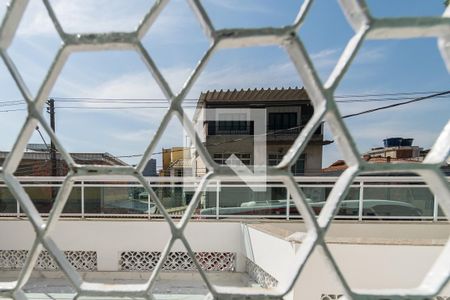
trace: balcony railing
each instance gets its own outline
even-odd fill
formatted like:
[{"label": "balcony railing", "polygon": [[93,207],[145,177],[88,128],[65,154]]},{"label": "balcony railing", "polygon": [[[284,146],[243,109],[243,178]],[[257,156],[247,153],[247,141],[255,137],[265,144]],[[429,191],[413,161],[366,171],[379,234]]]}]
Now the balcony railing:
[{"label": "balcony railing", "polygon": [[[420,177],[357,177],[351,186],[336,215],[335,219],[368,220],[422,220],[433,221],[446,220],[434,196]],[[200,203],[195,212],[194,218],[199,219],[247,218],[282,219],[288,220],[301,218],[285,186],[281,182],[253,183],[248,185],[241,182],[221,181],[211,181],[203,192]],[[156,205],[142,186],[131,178],[88,178],[76,182],[61,216],[80,218],[140,218],[157,219],[162,217]],[[163,177],[147,177],[148,181],[169,213],[174,217],[181,217],[192,197],[199,183],[199,178]],[[63,181],[61,177],[21,177],[20,181],[40,213],[45,217],[50,212],[55,196]],[[296,177],[296,181],[305,195],[312,210],[318,215],[324,206],[337,177]],[[19,205],[9,191],[4,182],[0,182],[0,217],[26,217]],[[264,187],[266,191],[254,192],[252,187]]]}]

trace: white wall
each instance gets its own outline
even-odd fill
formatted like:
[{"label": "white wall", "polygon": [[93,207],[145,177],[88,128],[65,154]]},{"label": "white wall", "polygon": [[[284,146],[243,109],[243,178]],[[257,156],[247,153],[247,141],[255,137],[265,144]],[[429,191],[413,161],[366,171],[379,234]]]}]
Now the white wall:
[{"label": "white wall", "polygon": [[[97,251],[98,257],[98,271],[118,271],[119,252],[124,251],[162,251],[171,236],[169,226],[163,221],[78,221],[61,220],[57,225],[54,231],[51,235],[61,250],[86,250]],[[239,223],[225,222],[221,223],[211,222],[192,222],[186,227],[185,234],[194,252],[228,252],[243,253],[243,247]],[[35,235],[33,229],[28,221],[10,220],[0,222],[0,249],[7,250],[26,250],[30,249]],[[185,251],[184,245],[177,241],[171,251]],[[242,256],[238,255],[237,267],[239,271],[243,270]]]},{"label": "white wall", "polygon": [[[350,238],[370,238],[393,239],[448,239],[450,235],[450,223],[442,222],[429,222],[425,221],[421,222],[404,222],[394,221],[390,222],[370,221],[359,222],[351,221],[333,221],[327,233],[327,237]],[[301,231],[306,231],[304,223],[293,221],[289,222],[277,222],[265,223],[268,225],[272,226],[292,232]]]},{"label": "white wall", "polygon": [[[330,234],[330,239],[341,237],[328,244],[330,251],[351,288],[364,289],[414,288],[418,286],[443,249],[442,239],[446,240],[450,232],[447,224],[398,224],[393,223],[381,224],[335,224]],[[248,226],[249,241],[246,245],[253,247],[246,252],[248,257],[264,270],[273,276],[282,284],[296,272],[292,267],[296,250],[300,244],[287,242],[284,236],[290,233],[286,228],[299,228],[297,224],[278,223],[273,225],[279,228],[270,233],[270,227],[265,225],[259,231],[258,226]],[[331,268],[324,259],[320,249],[314,251],[298,280],[292,294],[286,299],[320,299],[321,294],[342,294],[342,289]],[[450,296],[450,286],[441,295]],[[400,239],[402,243],[396,244]]]},{"label": "white wall", "polygon": [[[329,244],[330,249],[348,282],[353,288],[407,288],[417,286],[442,249],[442,244],[437,241],[449,238],[449,224],[417,223],[361,223],[341,222],[332,226],[330,230],[330,238],[343,238],[340,242],[335,241]],[[295,231],[302,231],[304,226],[297,222],[263,223],[265,230],[258,229],[256,224],[248,226],[237,221],[191,221],[186,230],[186,236],[195,252],[205,251],[232,252],[238,253],[237,270],[244,271],[244,256],[248,257],[282,284],[291,276],[295,251],[299,244],[294,244],[285,240],[285,236]],[[169,228],[163,221],[93,221],[61,220],[52,235],[61,250],[92,250],[98,252],[98,270],[103,271],[114,271],[118,269],[119,252],[127,250],[146,251],[161,251],[171,236]],[[322,293],[340,294],[341,289],[332,272],[319,252],[315,252],[311,257],[297,283],[293,292],[287,299],[319,299]],[[1,220],[0,225],[0,249],[9,250],[30,249],[35,233],[27,221],[17,220]],[[385,244],[374,245],[367,241],[383,238],[386,240]],[[186,250],[178,242],[172,250],[177,252]],[[409,239],[410,243],[395,245],[396,241]],[[279,229],[271,233],[267,226],[273,226]],[[450,287],[442,295],[450,295]]]}]

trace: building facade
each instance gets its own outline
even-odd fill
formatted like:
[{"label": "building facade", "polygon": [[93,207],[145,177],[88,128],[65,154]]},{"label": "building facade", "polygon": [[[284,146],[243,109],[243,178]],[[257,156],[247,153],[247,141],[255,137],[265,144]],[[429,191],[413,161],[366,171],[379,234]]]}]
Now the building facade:
[{"label": "building facade", "polygon": [[[241,161],[236,164],[243,164],[255,172],[255,166],[273,166],[278,165],[313,115],[314,111],[307,94],[303,88],[281,89],[263,89],[223,91],[208,91],[201,94],[194,116],[194,123],[203,143],[216,163],[224,165],[231,156],[236,162],[236,157]],[[240,207],[255,204],[268,206],[267,212],[271,213],[279,205],[283,205],[288,198],[287,190],[283,186],[267,188],[263,191],[255,191],[250,187],[231,187],[223,186],[224,193],[220,197],[220,208],[227,208]],[[315,175],[320,173],[322,165],[322,149],[324,144],[322,124],[314,133],[305,149],[291,169],[294,176]],[[198,177],[206,173],[206,168],[199,156],[193,155],[193,171]],[[204,197],[202,201],[202,208],[210,209],[216,206],[216,194],[209,192]],[[259,208],[255,213],[261,213]]]},{"label": "building facade", "polygon": [[191,155],[189,148],[185,147],[174,147],[170,148],[162,148],[162,169],[159,170],[159,176],[175,176],[179,177],[184,176],[192,176],[192,172]]},{"label": "building facade", "polygon": [[143,176],[149,177],[150,176],[157,176],[158,174],[157,172],[156,159],[150,158],[152,159],[149,159],[143,171],[142,172]]},{"label": "building facade", "polygon": [[[227,159],[233,154],[246,165],[251,166],[255,164],[255,137],[262,134],[266,136],[265,159],[265,164],[272,166],[277,165],[289,149],[301,131],[313,115],[313,107],[304,88],[281,89],[263,89],[224,91],[208,91],[201,94],[194,117],[194,122],[198,132],[203,139],[204,144],[215,161],[220,164],[225,164]],[[302,154],[292,168],[293,174],[297,176],[304,175],[314,175],[320,173],[322,166],[323,131],[322,124],[316,131]],[[265,128],[264,133],[255,133],[255,121],[248,115],[253,110],[263,110],[265,115]],[[202,175],[206,170],[200,159],[196,159],[196,175]]]}]

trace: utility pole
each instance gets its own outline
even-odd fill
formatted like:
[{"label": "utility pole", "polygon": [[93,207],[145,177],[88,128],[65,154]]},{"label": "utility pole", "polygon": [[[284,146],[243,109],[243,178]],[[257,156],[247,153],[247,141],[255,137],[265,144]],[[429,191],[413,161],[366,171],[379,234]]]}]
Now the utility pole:
[{"label": "utility pole", "polygon": [[[51,176],[54,176],[53,177],[58,175],[57,169],[57,165],[56,148],[53,139],[51,139],[50,150],[51,170]],[[47,111],[50,115],[50,124],[51,128],[55,133],[55,114],[54,99],[49,99],[47,102],[48,106]]]}]

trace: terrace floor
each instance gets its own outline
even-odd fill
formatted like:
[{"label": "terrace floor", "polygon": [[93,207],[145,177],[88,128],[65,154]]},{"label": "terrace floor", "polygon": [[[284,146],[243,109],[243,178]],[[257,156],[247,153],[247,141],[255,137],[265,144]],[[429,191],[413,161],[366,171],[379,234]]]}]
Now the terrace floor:
[{"label": "terrace floor", "polygon": [[[155,299],[160,300],[178,299],[185,300],[203,299],[209,292],[206,286],[198,274],[194,272],[163,272],[156,282],[154,292]],[[63,277],[62,272],[48,271],[44,272],[34,272],[24,288],[29,299],[36,300],[61,300],[72,299],[75,295],[75,290],[67,279]],[[152,273],[148,272],[131,273],[127,272],[91,272],[83,274],[84,280],[113,284],[140,284],[145,283]],[[213,273],[208,273],[208,277],[214,284],[222,286],[249,287],[258,287],[258,284],[251,279],[246,273],[230,272],[215,272]],[[12,271],[0,272],[0,281],[12,281],[17,278],[18,272]],[[85,299],[99,299],[99,297],[86,297]],[[8,299],[0,297],[1,300]]]}]

